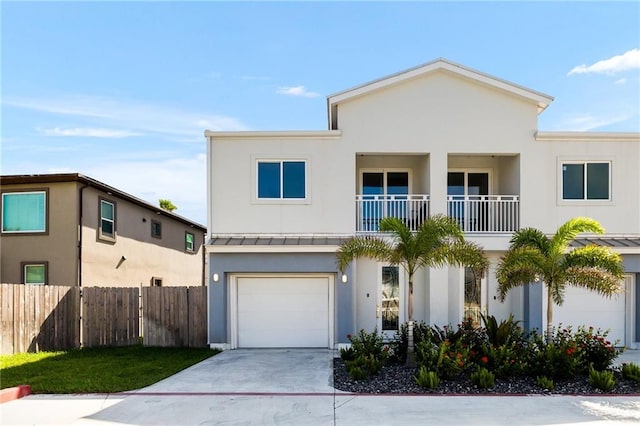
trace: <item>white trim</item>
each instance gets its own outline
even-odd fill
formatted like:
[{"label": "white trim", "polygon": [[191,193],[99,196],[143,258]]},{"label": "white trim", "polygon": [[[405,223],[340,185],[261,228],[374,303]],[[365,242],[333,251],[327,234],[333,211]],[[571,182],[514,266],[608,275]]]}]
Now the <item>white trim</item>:
[{"label": "white trim", "polygon": [[[448,179],[448,173],[464,173],[464,186],[465,196],[469,195],[468,192],[468,173],[486,173],[488,176],[488,186],[487,190],[488,194],[480,194],[483,195],[493,195],[493,168],[447,168],[447,181]],[[448,191],[448,181],[447,184],[447,196],[449,196]]]},{"label": "white trim", "polygon": [[329,113],[331,118],[331,107],[342,102],[412,79],[439,70],[444,70],[452,73],[486,85],[521,97],[536,103],[538,107],[538,113],[542,112],[553,100],[553,97],[498,78],[441,58],[436,60],[374,81],[337,93],[328,96]]},{"label": "white trim", "polygon": [[[47,227],[48,223],[48,211],[47,190],[36,190],[34,191],[12,191],[2,192],[1,196],[2,198],[2,211],[0,215],[0,232],[6,234],[44,234],[48,231]],[[33,195],[35,194],[42,194],[43,196],[44,221],[43,225],[43,229],[34,230],[30,230],[4,231],[4,211],[6,207],[6,203],[5,196],[10,195]]]},{"label": "white trim", "polygon": [[223,131],[215,131],[205,130],[204,136],[210,138],[213,142],[213,139],[254,139],[258,138],[263,139],[271,138],[286,139],[339,139],[341,136],[341,130],[303,131],[239,131],[235,132]]},{"label": "white trim", "polygon": [[635,274],[627,274],[625,277],[625,333],[625,347],[632,349],[638,349],[638,343],[635,338],[636,334],[636,323],[635,319],[636,311],[639,307],[635,306],[636,295]]},{"label": "white trim", "polygon": [[536,141],[549,141],[547,142],[559,141],[572,142],[570,141],[581,142],[640,142],[640,132],[582,132],[560,131],[537,131],[534,136]]},{"label": "white trim", "polygon": [[[557,206],[573,206],[577,205],[594,206],[610,206],[614,205],[613,188],[613,176],[614,158],[609,156],[598,156],[587,158],[576,156],[557,156]],[[596,163],[600,164],[605,163],[609,164],[608,171],[608,199],[587,199],[587,183],[588,179],[586,171],[585,164]],[[566,164],[579,164],[583,165],[584,176],[583,177],[583,189],[585,198],[579,199],[564,199],[563,188],[563,166]]]},{"label": "white trim", "polygon": [[328,287],[328,337],[327,348],[334,349],[335,339],[335,277],[333,274],[311,273],[240,273],[229,275],[228,321],[229,327],[228,332],[230,349],[238,349],[238,278],[266,278],[275,277],[298,278],[326,278]]},{"label": "white trim", "polygon": [[233,246],[219,245],[205,245],[205,248],[208,253],[334,253],[339,249],[340,245],[237,245]]}]

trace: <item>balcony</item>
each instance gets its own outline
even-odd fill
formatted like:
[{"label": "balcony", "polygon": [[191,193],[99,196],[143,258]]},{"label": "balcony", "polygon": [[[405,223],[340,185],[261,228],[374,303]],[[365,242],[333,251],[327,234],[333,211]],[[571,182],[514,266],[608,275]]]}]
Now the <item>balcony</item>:
[{"label": "balcony", "polygon": [[469,195],[465,196],[449,195],[447,198],[447,214],[457,220],[460,227],[465,233],[510,233],[519,229],[519,196],[515,195]]},{"label": "balcony", "polygon": [[356,211],[357,217],[356,232],[361,233],[378,232],[380,221],[386,217],[395,217],[405,222],[412,231],[416,231],[422,222],[429,217],[429,196],[422,194],[409,194],[407,195],[356,195]]},{"label": "balcony", "polygon": [[[457,220],[462,230],[466,233],[510,233],[519,229],[519,195],[469,195],[463,196],[449,195],[447,199],[447,214]],[[386,217],[395,217],[406,223],[410,230],[416,231],[425,219],[429,218],[430,212],[429,195],[419,194],[410,194],[406,195],[356,195],[356,233],[369,233],[378,232],[380,220]]]}]

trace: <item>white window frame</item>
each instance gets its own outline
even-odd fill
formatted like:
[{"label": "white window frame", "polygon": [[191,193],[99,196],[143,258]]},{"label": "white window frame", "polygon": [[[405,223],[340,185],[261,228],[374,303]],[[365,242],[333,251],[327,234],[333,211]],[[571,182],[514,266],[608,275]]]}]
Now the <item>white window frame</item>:
[{"label": "white window frame", "polygon": [[[196,238],[195,233],[185,231],[185,241],[184,239],[185,247],[185,251],[191,253],[195,252],[196,240]],[[192,235],[193,239],[191,248],[188,247],[188,235]]]},{"label": "white window frame", "polygon": [[[287,157],[263,155],[252,156],[252,173],[253,187],[251,204],[311,204],[311,188],[310,184],[311,176],[311,162],[310,157],[306,156]],[[285,162],[303,162],[305,167],[305,198],[283,198],[283,181],[282,164]],[[281,164],[280,183],[281,194],[280,198],[258,198],[259,175],[258,170],[260,162],[274,163],[278,162]]]},{"label": "white window frame", "polygon": [[[3,234],[46,234],[48,231],[48,195],[46,190],[34,190],[32,191],[8,191],[2,193],[2,210],[0,213],[0,232]],[[44,225],[43,229],[36,230],[32,230],[4,231],[4,218],[5,200],[5,196],[18,195],[28,195],[30,194],[42,194],[44,198]]]},{"label": "white window frame", "polygon": [[[117,233],[117,206],[115,202],[103,198],[99,198],[99,234],[100,239],[111,241],[115,241]],[[113,209],[113,219],[104,218],[102,215],[102,203],[107,203],[111,205]],[[102,227],[102,220],[107,221],[111,221],[113,230],[112,234],[107,234],[103,232]]]},{"label": "white window frame", "polygon": [[[594,158],[586,159],[564,158],[558,158],[558,183],[557,187],[558,193],[557,197],[559,205],[573,205],[577,204],[600,205],[609,205],[613,204],[613,160],[610,158]],[[608,199],[587,199],[587,188],[588,178],[586,170],[586,164],[601,164],[604,163],[608,164]],[[583,189],[584,193],[584,198],[580,199],[565,199],[563,191],[563,166],[567,164],[576,164],[583,165],[584,169]]]}]

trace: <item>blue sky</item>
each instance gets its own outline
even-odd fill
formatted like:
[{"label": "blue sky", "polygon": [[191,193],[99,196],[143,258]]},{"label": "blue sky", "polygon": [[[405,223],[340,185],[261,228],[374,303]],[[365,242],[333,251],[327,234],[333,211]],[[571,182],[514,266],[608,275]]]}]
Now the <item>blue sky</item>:
[{"label": "blue sky", "polygon": [[206,183],[204,130],[303,130],[327,128],[325,96],[441,57],[556,97],[539,119],[540,130],[640,131],[640,6],[639,2],[538,3],[504,2],[419,2],[403,3],[321,2],[307,3],[139,2],[80,2],[42,3],[2,1],[1,7],[1,174],[80,172],[156,204],[159,198],[169,198],[177,205],[179,214],[204,224],[206,220]]}]

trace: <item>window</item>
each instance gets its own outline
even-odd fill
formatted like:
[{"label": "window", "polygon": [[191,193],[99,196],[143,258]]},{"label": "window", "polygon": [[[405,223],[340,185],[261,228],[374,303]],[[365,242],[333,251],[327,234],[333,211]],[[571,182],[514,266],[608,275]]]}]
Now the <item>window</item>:
[{"label": "window", "polygon": [[100,199],[100,237],[107,237],[111,239],[115,238],[116,224],[115,216],[116,210],[115,203],[106,200]]},{"label": "window", "polygon": [[186,232],[185,235],[185,250],[191,252],[196,251],[194,250],[195,246],[195,238],[193,233]]},{"label": "window", "polygon": [[573,163],[562,163],[562,200],[610,200],[610,162],[585,162]]},{"label": "window", "polygon": [[47,262],[23,262],[22,267],[23,283],[31,285],[43,285],[47,284]]},{"label": "window", "polygon": [[47,191],[33,191],[31,192],[11,192],[2,194],[2,233],[44,233],[47,231],[46,227]]},{"label": "window", "polygon": [[306,161],[258,161],[257,168],[257,199],[306,199]]},{"label": "window", "polygon": [[151,236],[155,238],[161,238],[162,236],[162,226],[161,222],[156,221],[152,220],[151,223]]},{"label": "window", "polygon": [[160,277],[152,277],[151,281],[151,285],[154,287],[161,287],[162,285],[162,278]]}]

